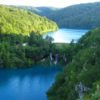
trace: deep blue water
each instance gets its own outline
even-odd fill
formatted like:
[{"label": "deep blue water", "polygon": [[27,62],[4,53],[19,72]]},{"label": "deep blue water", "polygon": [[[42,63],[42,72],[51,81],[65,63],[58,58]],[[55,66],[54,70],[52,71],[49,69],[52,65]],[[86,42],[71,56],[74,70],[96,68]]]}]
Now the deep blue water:
[{"label": "deep blue water", "polygon": [[58,31],[54,32],[49,32],[48,34],[44,35],[44,37],[48,35],[52,37],[53,38],[55,43],[70,43],[72,40],[73,38],[75,41],[75,42],[83,36],[88,30],[82,29],[59,29]]},{"label": "deep blue water", "polygon": [[47,100],[46,91],[47,93],[47,91],[51,86],[55,80],[55,77],[57,73],[61,71],[62,70],[58,67],[43,67],[39,66],[37,67],[36,65],[36,67],[29,69],[15,69],[17,70],[9,69],[4,69],[0,70],[0,100]]}]

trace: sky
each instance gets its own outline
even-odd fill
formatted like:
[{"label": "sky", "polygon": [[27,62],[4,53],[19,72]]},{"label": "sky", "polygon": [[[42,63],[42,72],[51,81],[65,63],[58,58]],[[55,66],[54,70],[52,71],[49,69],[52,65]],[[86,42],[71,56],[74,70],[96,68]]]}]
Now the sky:
[{"label": "sky", "polygon": [[76,4],[85,3],[96,2],[100,2],[100,0],[0,0],[0,4],[13,5],[23,5],[37,7],[43,6],[56,7],[61,8]]}]

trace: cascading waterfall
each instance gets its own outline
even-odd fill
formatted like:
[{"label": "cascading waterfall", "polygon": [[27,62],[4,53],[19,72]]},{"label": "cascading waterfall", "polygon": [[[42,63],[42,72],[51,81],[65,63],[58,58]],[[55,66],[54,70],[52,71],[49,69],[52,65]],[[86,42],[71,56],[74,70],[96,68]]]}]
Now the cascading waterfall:
[{"label": "cascading waterfall", "polygon": [[56,65],[58,63],[58,59],[59,55],[57,53],[55,56],[55,60],[54,64]]},{"label": "cascading waterfall", "polygon": [[54,63],[56,65],[58,62],[58,56],[59,58],[58,54],[55,54],[55,59],[53,63],[53,56],[52,51],[49,56],[50,60],[50,64]]},{"label": "cascading waterfall", "polygon": [[63,58],[64,62],[67,62],[67,59],[64,53]]},{"label": "cascading waterfall", "polygon": [[50,61],[53,61],[53,55],[51,51],[50,56]]},{"label": "cascading waterfall", "polygon": [[49,56],[50,60],[50,66],[52,64],[53,60],[53,56],[52,51]]}]

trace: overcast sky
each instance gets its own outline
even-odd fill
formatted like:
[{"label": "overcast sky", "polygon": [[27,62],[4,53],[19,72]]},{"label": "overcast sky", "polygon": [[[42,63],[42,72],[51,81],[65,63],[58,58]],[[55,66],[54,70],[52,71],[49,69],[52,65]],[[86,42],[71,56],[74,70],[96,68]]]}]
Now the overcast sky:
[{"label": "overcast sky", "polygon": [[38,6],[46,6],[59,7],[65,7],[70,5],[83,3],[94,2],[100,2],[100,0],[0,0],[0,4],[14,5],[24,5],[37,7]]}]

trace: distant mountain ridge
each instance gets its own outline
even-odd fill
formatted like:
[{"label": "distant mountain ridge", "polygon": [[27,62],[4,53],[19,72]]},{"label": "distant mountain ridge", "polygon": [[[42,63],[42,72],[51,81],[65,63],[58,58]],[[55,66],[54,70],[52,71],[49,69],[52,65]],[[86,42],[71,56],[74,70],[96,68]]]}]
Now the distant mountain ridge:
[{"label": "distant mountain ridge", "polygon": [[[92,3],[82,4],[74,5],[64,8],[59,9],[55,8],[45,7],[39,7],[38,9],[38,6],[35,10],[35,8],[31,8],[30,12],[31,11],[34,12],[40,15],[45,16],[50,19],[56,22],[60,28],[74,28],[81,29],[79,28],[88,29],[95,28],[100,26],[100,2],[95,2],[97,3]],[[27,7],[26,8],[27,10]]]},{"label": "distant mountain ridge", "polygon": [[93,3],[83,4],[75,5],[64,8],[58,11],[47,16],[49,18],[56,22],[57,22],[57,23],[59,27],[74,28],[86,28],[84,29],[91,28],[95,28],[100,26],[100,2],[96,2],[98,3]]},{"label": "distant mountain ridge", "polygon": [[50,7],[39,7],[25,6],[16,6],[16,7],[26,10],[28,10],[39,15],[44,16],[45,16],[54,12],[60,10],[60,8]]}]

